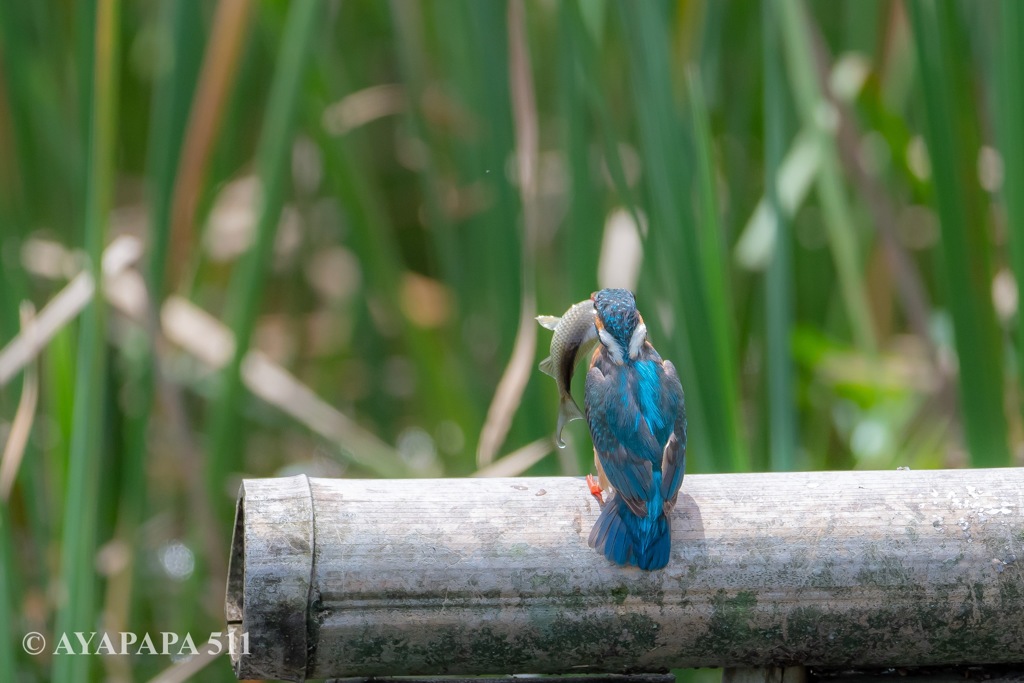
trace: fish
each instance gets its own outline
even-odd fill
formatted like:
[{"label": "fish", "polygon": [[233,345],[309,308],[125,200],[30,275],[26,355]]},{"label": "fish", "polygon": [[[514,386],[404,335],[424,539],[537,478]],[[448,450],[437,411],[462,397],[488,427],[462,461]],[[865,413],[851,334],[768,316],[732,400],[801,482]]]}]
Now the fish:
[{"label": "fish", "polygon": [[598,342],[598,332],[595,321],[596,315],[593,300],[587,299],[571,306],[561,317],[542,315],[535,317],[541,326],[554,331],[550,348],[550,356],[544,359],[538,366],[541,371],[555,379],[559,392],[560,400],[556,430],[556,443],[560,449],[566,446],[561,434],[566,423],[576,419],[583,419],[584,415],[571,394],[571,383],[575,368],[580,359],[592,353]]}]

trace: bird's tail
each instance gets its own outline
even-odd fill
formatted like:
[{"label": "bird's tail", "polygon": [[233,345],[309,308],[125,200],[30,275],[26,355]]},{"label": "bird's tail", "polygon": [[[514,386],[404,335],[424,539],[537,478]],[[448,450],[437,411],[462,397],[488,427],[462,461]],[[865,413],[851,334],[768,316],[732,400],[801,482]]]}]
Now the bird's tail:
[{"label": "bird's tail", "polygon": [[653,570],[665,567],[668,563],[671,546],[669,522],[664,513],[658,512],[656,519],[650,520],[636,516],[618,495],[613,494],[604,507],[589,536],[588,543],[611,561],[620,565],[633,565],[645,570]]}]

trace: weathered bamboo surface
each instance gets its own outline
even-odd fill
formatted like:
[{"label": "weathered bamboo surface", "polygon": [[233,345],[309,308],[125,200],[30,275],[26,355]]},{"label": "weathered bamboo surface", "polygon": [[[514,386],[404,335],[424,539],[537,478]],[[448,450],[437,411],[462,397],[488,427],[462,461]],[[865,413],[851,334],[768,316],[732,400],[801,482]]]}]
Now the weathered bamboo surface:
[{"label": "weathered bamboo surface", "polygon": [[245,481],[240,494],[227,597],[228,624],[234,632],[249,631],[251,654],[234,658],[238,676],[294,679],[350,676],[658,671],[674,667],[797,664],[820,666],[907,666],[1024,662],[1024,469],[707,475],[687,475],[673,519],[673,554],[668,568],[654,572],[614,566],[587,547],[586,539],[600,509],[580,478],[403,480],[340,480],[293,478]]}]

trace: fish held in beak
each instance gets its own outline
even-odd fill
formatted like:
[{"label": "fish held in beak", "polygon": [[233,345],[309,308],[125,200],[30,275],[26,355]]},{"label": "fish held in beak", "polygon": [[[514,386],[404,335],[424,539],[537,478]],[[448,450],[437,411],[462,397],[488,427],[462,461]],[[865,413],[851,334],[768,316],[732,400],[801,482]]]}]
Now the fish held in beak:
[{"label": "fish held in beak", "polygon": [[593,301],[588,299],[572,305],[561,317],[540,315],[536,318],[539,324],[546,328],[554,331],[550,348],[550,356],[542,361],[539,366],[540,370],[555,379],[560,394],[560,402],[556,430],[556,442],[560,449],[566,447],[561,435],[565,424],[574,419],[583,419],[583,413],[571,395],[571,382],[576,366],[580,359],[590,354],[598,342],[598,333],[596,325],[596,313]]}]

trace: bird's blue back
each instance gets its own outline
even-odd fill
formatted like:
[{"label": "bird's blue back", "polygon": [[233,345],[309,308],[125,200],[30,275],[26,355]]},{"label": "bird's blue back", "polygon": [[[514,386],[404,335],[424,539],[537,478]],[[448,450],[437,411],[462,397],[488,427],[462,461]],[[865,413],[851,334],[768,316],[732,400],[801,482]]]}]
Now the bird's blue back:
[{"label": "bird's blue back", "polygon": [[667,516],[675,502],[684,472],[686,422],[682,388],[671,362],[664,362],[649,343],[644,343],[636,358],[625,358],[620,365],[603,346],[595,355],[587,378],[585,400],[587,417],[595,447],[606,475],[615,490],[591,534],[591,543],[615,563],[636,565],[643,569],[656,569],[667,565],[670,548],[670,530]]}]

